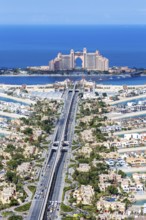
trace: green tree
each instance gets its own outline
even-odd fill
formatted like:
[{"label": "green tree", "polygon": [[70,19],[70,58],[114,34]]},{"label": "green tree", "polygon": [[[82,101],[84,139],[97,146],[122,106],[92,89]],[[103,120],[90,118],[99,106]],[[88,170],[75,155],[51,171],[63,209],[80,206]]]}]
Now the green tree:
[{"label": "green tree", "polygon": [[4,169],[3,168],[3,165],[1,161],[0,162],[0,170]]},{"label": "green tree", "polygon": [[107,187],[107,191],[111,194],[114,195],[118,195],[118,189],[113,185],[111,185]]},{"label": "green tree", "polygon": [[29,125],[30,124],[30,120],[23,117],[22,119],[21,117],[21,119],[25,125]]},{"label": "green tree", "polygon": [[12,152],[16,150],[14,149],[16,149],[14,145],[10,144],[8,144],[6,150],[5,148],[5,152]]},{"label": "green tree", "polygon": [[125,204],[125,206],[126,210],[131,204],[131,201],[127,198],[125,198],[122,202],[126,203]]},{"label": "green tree", "polygon": [[13,183],[17,184],[18,180],[18,177],[15,172],[9,171],[7,171],[6,176],[6,180]]},{"label": "green tree", "polygon": [[103,97],[107,97],[107,93],[102,93]]},{"label": "green tree", "polygon": [[63,203],[61,203],[61,207],[60,205],[62,211],[66,212],[70,212],[74,210],[69,206],[67,206]]},{"label": "green tree", "polygon": [[33,132],[32,128],[28,127],[23,131],[24,133],[24,134],[28,135],[32,135],[33,133]]},{"label": "green tree", "polygon": [[19,205],[19,203],[16,199],[12,198],[11,197],[10,206],[15,206]]},{"label": "green tree", "polygon": [[120,174],[122,178],[125,178],[126,177],[126,173],[125,173],[121,170],[119,170],[118,172],[119,176]]},{"label": "green tree", "polygon": [[17,168],[18,164],[18,162],[14,160],[11,160],[7,162],[7,165],[9,169],[13,170]]}]

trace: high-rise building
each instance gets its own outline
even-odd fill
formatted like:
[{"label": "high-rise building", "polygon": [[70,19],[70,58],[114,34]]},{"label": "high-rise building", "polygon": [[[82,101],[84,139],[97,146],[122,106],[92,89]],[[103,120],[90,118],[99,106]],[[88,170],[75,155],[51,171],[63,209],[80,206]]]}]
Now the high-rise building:
[{"label": "high-rise building", "polygon": [[49,62],[49,69],[53,71],[58,70],[72,70],[76,68],[77,67],[76,63],[76,59],[79,58],[80,58],[82,62],[82,67],[80,68],[87,70],[93,70],[104,71],[108,71],[109,67],[109,60],[101,55],[100,55],[99,51],[97,51],[94,53],[88,53],[86,47],[85,49],[84,47],[83,52],[74,52],[73,48],[68,55],[64,55],[60,53],[58,53],[57,57]]}]

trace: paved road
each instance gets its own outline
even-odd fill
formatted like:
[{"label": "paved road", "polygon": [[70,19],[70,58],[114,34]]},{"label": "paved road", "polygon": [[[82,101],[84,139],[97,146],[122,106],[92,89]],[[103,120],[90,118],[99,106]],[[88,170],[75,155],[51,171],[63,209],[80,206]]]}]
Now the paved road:
[{"label": "paved road", "polygon": [[[62,112],[61,117],[57,124],[57,128],[55,132],[54,142],[53,140],[50,150],[47,155],[48,155],[45,161],[45,162],[39,182],[30,210],[28,218],[28,220],[40,220],[44,218],[44,215],[46,208],[47,201],[50,194],[51,193],[52,193],[52,197],[53,199],[57,199],[57,195],[59,194],[59,190],[60,188],[58,184],[60,183],[61,185],[61,180],[63,172],[63,161],[65,157],[66,153],[62,153],[62,144],[64,140],[64,136],[66,125],[68,126],[69,120],[68,122],[68,118],[71,115],[70,108],[74,109],[72,106],[72,100],[73,98],[78,96],[76,94],[74,97],[74,91],[70,91],[69,93],[68,91],[65,101],[64,108]],[[56,175],[55,179],[56,179],[55,183],[53,182],[55,174]],[[57,145],[53,146],[55,142],[58,142]],[[55,184],[55,188],[51,186],[53,185],[51,184]],[[50,219],[52,219],[55,217],[53,216],[54,217]],[[52,190],[55,189],[54,191]]]},{"label": "paved road", "polygon": [[64,136],[64,141],[66,141],[70,144],[64,148],[68,150],[67,151],[63,151],[61,155],[60,160],[56,169],[56,174],[55,172],[54,180],[52,184],[52,189],[48,199],[48,212],[45,214],[47,215],[45,219],[51,220],[56,219],[60,219],[59,212],[60,204],[62,200],[62,195],[64,184],[65,174],[65,170],[68,165],[68,161],[70,160],[71,150],[71,145],[74,129],[75,117],[76,113],[77,103],[78,92],[76,92],[73,98],[73,99],[70,110],[66,125]]},{"label": "paved road", "polygon": [[62,180],[64,176],[63,177],[63,172],[62,172],[64,167],[66,154],[68,152],[62,152],[62,154],[60,158],[59,163],[57,165],[53,180],[52,185],[52,186],[48,200],[47,215],[45,219],[55,219],[56,215],[56,211],[59,211],[59,206],[61,202],[61,200],[59,200],[59,198],[60,190],[62,186],[61,187]]},{"label": "paved road", "polygon": [[33,199],[29,215],[28,219],[35,220],[39,219],[40,213],[43,207],[44,203],[45,196],[47,192],[47,186],[49,185],[49,181],[51,177],[52,173],[53,172],[51,172],[55,162],[56,155],[57,155],[56,151],[52,151],[47,165],[43,170],[35,195]]},{"label": "paved road", "polygon": [[24,189],[28,196],[26,199],[29,201],[31,200],[33,194],[29,189],[27,185],[24,185],[23,189]]}]

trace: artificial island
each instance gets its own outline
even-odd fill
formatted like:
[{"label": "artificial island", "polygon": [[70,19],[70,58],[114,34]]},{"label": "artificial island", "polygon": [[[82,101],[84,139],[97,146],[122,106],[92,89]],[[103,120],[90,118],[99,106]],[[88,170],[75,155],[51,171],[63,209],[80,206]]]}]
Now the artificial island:
[{"label": "artificial island", "polygon": [[48,65],[44,66],[30,66],[26,68],[1,68],[0,71],[0,75],[45,75],[43,74],[50,75],[67,75],[72,74],[70,75],[88,74],[92,75],[107,74],[124,74],[139,75],[146,72],[143,68],[130,68],[127,66],[119,66],[121,67],[116,66],[110,67],[109,64],[109,59],[101,55],[99,51],[97,50],[94,52],[88,52],[86,48],[84,48],[83,51],[79,51],[75,52],[72,48],[69,54],[65,54],[59,53],[58,54],[53,60],[49,61]]},{"label": "artificial island", "polygon": [[[32,86],[1,85],[1,96],[3,95],[10,100],[9,104],[5,101],[1,101],[0,105],[2,113],[12,119],[4,118],[1,121],[1,132],[3,135],[0,140],[1,141],[0,186],[0,213],[3,218],[8,219],[41,220],[66,219],[110,219],[135,219],[135,216],[144,217],[146,212],[145,204],[146,164],[146,128],[145,124],[146,104],[144,100],[146,97],[146,86],[114,86],[100,85],[82,79],[74,82],[67,80],[53,84]],[[12,100],[18,101],[12,104]]]}]

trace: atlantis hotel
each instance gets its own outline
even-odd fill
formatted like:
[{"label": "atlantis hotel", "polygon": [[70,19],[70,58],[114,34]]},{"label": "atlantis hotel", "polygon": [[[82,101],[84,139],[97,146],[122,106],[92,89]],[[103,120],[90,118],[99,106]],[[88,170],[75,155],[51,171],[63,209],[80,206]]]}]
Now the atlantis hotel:
[{"label": "atlantis hotel", "polygon": [[58,53],[57,57],[49,62],[49,70],[55,71],[58,70],[73,70],[77,68],[76,61],[78,59],[80,59],[82,62],[82,69],[87,70],[106,71],[108,71],[109,67],[109,60],[101,55],[100,55],[99,51],[97,51],[93,53],[89,53],[85,47],[82,52],[74,52],[73,48],[70,52],[70,54],[65,55],[61,53]]}]

